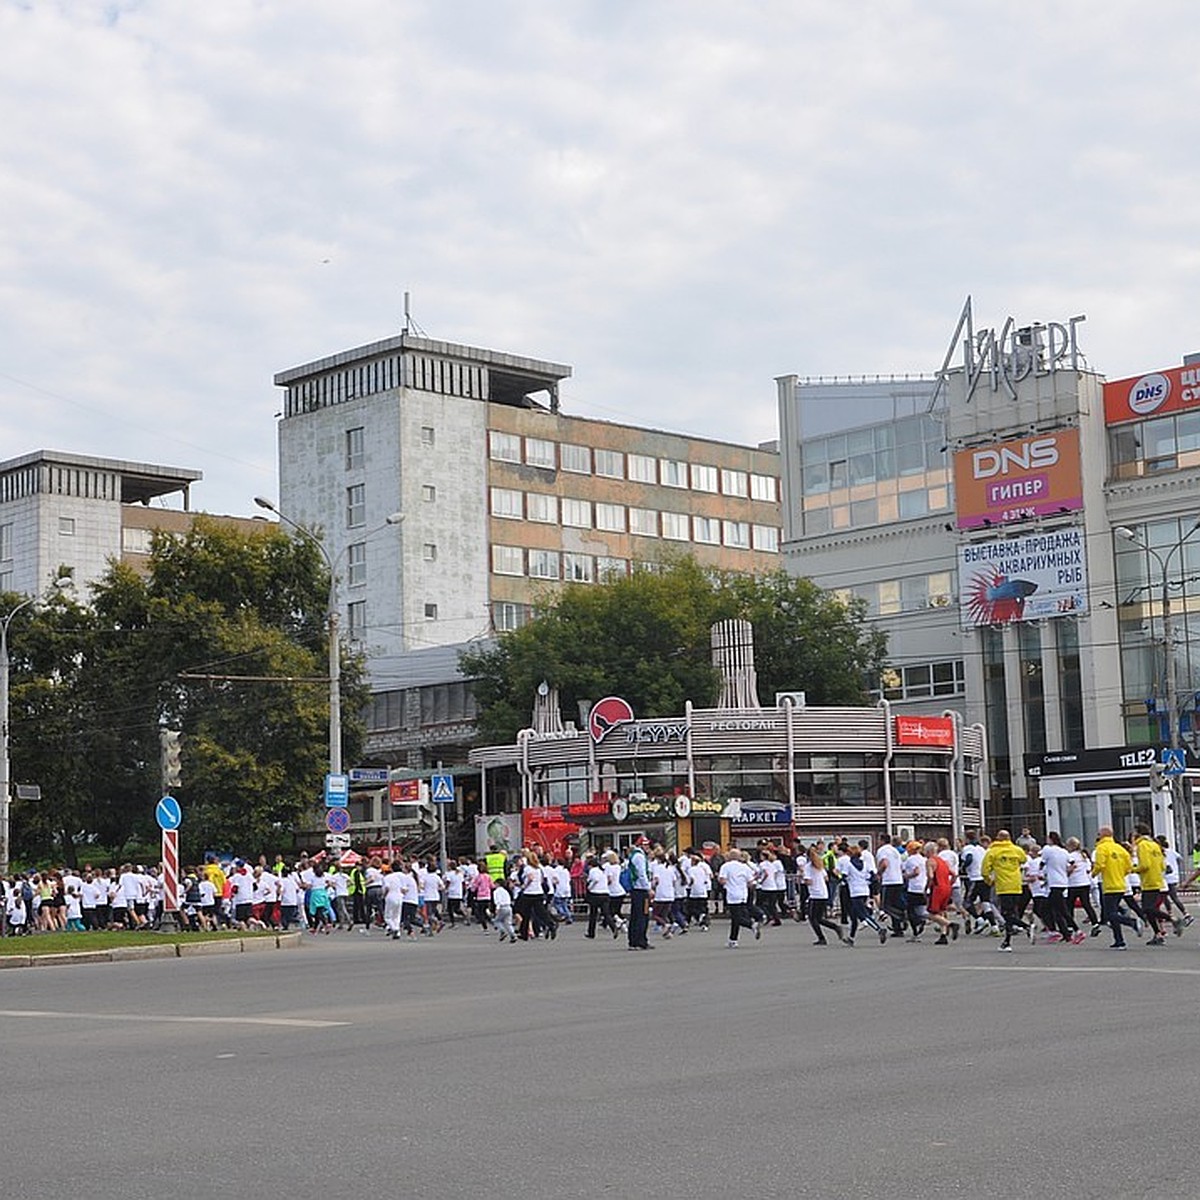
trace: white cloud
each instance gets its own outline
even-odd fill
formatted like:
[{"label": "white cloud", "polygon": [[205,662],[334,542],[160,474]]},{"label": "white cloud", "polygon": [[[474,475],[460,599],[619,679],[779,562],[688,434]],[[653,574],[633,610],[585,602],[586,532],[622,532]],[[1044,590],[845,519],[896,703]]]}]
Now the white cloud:
[{"label": "white cloud", "polygon": [[1091,364],[1115,377],[1171,362],[1200,344],[1189,319],[1196,306],[1195,117],[1200,105],[1187,37],[1193,5],[1179,0],[1138,7],[1067,2],[1032,10],[925,0],[865,4],[474,0],[429,5],[323,0],[22,4],[0,3],[0,435],[13,455],[42,445],[202,468],[198,502],[221,511],[249,511],[251,495],[274,487],[274,372],[396,331],[406,288],[421,326],[438,336],[572,363],[566,409],[749,442],[775,435],[775,374],[929,371],[938,365],[965,293],[974,292],[983,319],[1088,317],[1083,339]]}]

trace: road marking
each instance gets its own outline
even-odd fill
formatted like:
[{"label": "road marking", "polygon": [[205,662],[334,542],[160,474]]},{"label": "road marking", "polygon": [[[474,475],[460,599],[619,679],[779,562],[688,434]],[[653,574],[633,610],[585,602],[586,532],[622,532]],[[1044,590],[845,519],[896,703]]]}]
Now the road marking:
[{"label": "road marking", "polygon": [[1200,974],[1200,969],[1129,966],[1082,966],[1078,967],[1062,966],[1023,966],[1015,965],[958,965],[949,967],[950,970],[965,971],[988,971],[1042,973],[1145,973],[1195,976]]},{"label": "road marking", "polygon": [[82,1013],[34,1010],[0,1010],[0,1018],[7,1017],[67,1020],[80,1020],[191,1024],[247,1025],[299,1028],[327,1028],[347,1025],[351,1022],[310,1019],[277,1017],[231,1017],[134,1014],[116,1014]]}]

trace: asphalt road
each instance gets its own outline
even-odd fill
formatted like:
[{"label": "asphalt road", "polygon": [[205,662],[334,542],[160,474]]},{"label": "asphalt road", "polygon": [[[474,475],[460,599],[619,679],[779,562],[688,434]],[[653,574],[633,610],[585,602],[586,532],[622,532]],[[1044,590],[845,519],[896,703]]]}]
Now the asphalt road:
[{"label": "asphalt road", "polygon": [[336,1195],[459,1197],[892,1197],[1172,1197],[1193,1191],[1195,1007],[1200,955],[1193,932],[1156,952],[1135,942],[1125,955],[1106,951],[1107,935],[1077,947],[1021,946],[1009,957],[989,939],[964,939],[950,948],[906,944],[812,947],[806,926],[788,925],[730,952],[722,931],[679,938],[642,954],[608,938],[585,942],[577,925],[552,942],[511,946],[463,929],[405,945],[357,934],[307,939],[297,951],[7,971],[0,974],[0,1024],[7,1100],[1,1118],[5,1191],[91,1200]]}]

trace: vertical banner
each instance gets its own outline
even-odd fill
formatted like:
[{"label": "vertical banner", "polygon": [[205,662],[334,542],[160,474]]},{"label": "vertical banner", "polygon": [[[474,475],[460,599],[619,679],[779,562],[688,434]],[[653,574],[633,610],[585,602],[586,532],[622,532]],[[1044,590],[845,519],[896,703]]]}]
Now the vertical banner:
[{"label": "vertical banner", "polygon": [[179,912],[178,840],[179,834],[177,829],[163,829],[162,834],[162,853],[164,896],[164,912]]}]

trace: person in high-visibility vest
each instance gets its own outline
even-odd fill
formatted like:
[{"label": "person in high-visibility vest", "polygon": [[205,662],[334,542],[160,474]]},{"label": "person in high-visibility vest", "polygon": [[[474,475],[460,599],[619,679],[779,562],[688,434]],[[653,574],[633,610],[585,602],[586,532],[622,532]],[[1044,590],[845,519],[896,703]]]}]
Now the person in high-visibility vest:
[{"label": "person in high-visibility vest", "polygon": [[507,857],[503,851],[498,851],[493,847],[486,856],[485,861],[486,870],[490,877],[495,881],[503,879],[505,875],[505,869]]}]

